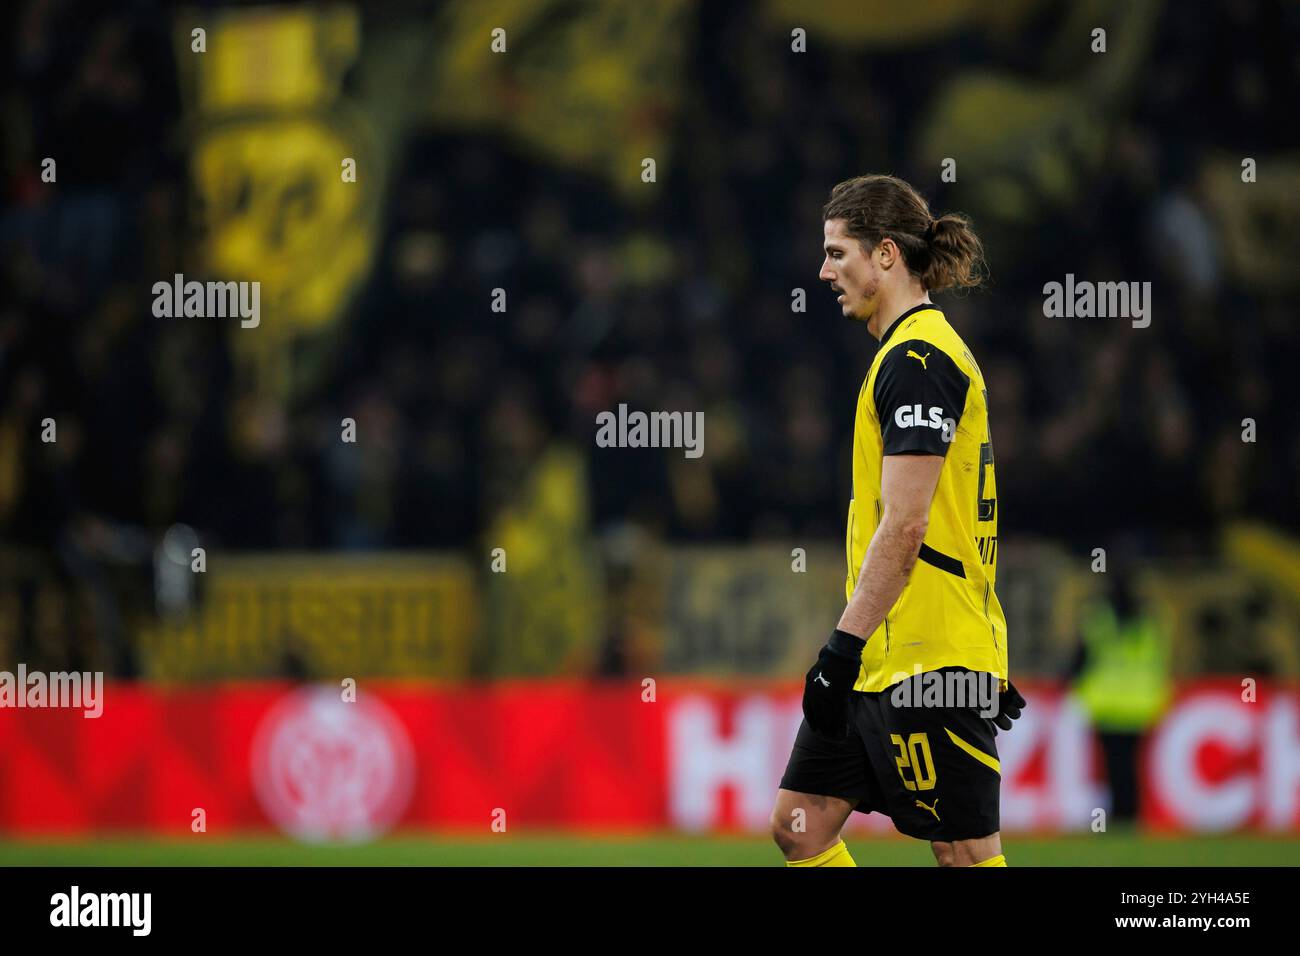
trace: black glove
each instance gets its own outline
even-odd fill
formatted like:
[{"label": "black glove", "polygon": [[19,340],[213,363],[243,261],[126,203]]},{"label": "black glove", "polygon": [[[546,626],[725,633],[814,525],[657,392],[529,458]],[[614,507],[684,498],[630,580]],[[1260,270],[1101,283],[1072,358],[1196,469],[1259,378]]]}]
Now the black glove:
[{"label": "black glove", "polygon": [[1008,679],[1006,690],[1000,692],[998,714],[992,718],[994,725],[994,735],[996,736],[998,727],[1008,732],[1012,727],[1012,722],[1021,716],[1022,708],[1028,704]]},{"label": "black glove", "polygon": [[837,739],[848,737],[848,706],[851,693],[859,672],[865,640],[837,629],[821,650],[817,660],[806,676],[803,700],[803,712],[810,727],[819,734]]}]

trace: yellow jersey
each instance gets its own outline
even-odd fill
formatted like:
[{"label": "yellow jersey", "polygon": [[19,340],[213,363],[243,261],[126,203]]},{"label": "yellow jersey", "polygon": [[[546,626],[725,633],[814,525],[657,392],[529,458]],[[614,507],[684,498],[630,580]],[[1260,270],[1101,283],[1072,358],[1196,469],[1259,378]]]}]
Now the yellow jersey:
[{"label": "yellow jersey", "polygon": [[853,594],[868,546],[882,517],[881,482],[884,455],[934,454],[945,458],[930,510],[927,533],[908,583],[880,626],[867,639],[855,691],[881,691],[913,675],[953,666],[996,674],[1002,683],[1008,677],[1005,617],[994,589],[997,558],[997,497],[985,382],[974,357],[938,308],[927,303],[904,312],[885,333],[857,400],[852,460],[853,490],[846,532],[847,562],[846,599]]}]

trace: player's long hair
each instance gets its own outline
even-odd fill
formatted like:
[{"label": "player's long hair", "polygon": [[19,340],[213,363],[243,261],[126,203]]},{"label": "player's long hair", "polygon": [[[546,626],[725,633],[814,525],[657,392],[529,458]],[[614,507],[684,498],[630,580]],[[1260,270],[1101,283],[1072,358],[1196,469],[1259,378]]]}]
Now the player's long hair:
[{"label": "player's long hair", "polygon": [[965,216],[952,213],[933,218],[926,200],[908,183],[894,176],[873,174],[856,177],[836,184],[823,211],[823,220],[845,219],[848,234],[872,249],[887,235],[901,248],[908,270],[917,276],[928,291],[939,292],[952,288],[970,288],[980,285],[987,274],[982,245]]}]

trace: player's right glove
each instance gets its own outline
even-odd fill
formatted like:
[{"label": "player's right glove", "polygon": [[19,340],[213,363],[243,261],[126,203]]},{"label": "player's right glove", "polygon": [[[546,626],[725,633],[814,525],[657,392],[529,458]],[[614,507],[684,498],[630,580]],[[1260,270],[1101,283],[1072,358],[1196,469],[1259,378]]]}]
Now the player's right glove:
[{"label": "player's right glove", "polygon": [[994,733],[996,737],[998,727],[1005,731],[1009,731],[1012,727],[1012,722],[1020,717],[1023,708],[1028,704],[1021,694],[1017,691],[1012,683],[1008,680],[1006,691],[1000,692],[998,714],[992,718],[994,725]]},{"label": "player's right glove", "polygon": [[817,661],[806,675],[803,703],[803,713],[810,727],[818,733],[836,739],[843,739],[849,735],[848,716],[850,695],[859,672],[865,640],[837,629],[820,651]]}]

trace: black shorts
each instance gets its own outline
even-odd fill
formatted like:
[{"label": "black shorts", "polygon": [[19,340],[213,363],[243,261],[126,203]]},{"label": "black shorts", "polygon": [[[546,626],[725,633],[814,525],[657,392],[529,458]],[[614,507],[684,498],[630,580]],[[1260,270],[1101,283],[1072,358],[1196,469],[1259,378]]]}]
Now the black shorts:
[{"label": "black shorts", "polygon": [[850,704],[850,735],[841,741],[823,737],[802,721],[780,787],[791,791],[837,797],[853,802],[858,813],[880,812],[891,818],[897,831],[919,839],[947,842],[984,837],[999,831],[1000,772],[992,720],[980,715],[978,707],[896,707],[890,689],[873,693],[853,692]]}]

